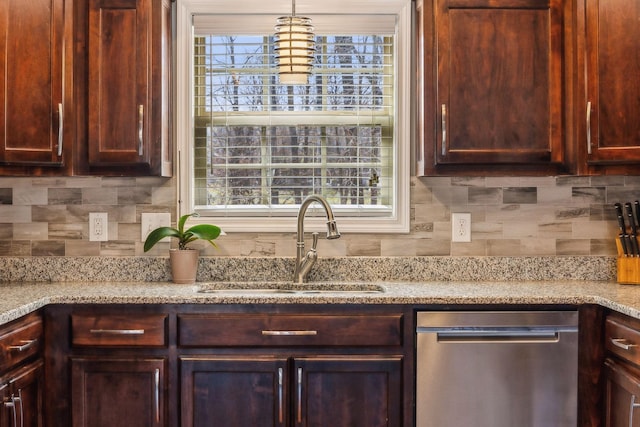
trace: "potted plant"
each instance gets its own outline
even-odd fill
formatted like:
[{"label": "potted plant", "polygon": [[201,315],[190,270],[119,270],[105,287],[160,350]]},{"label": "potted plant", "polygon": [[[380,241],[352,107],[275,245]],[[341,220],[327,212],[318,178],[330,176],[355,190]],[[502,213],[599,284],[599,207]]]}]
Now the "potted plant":
[{"label": "potted plant", "polygon": [[209,224],[197,224],[185,230],[185,224],[189,217],[195,217],[200,216],[196,213],[182,215],[179,219],[177,228],[167,227],[160,227],[151,231],[147,237],[144,244],[144,251],[147,252],[157,243],[164,238],[169,237],[178,239],[178,249],[170,249],[170,261],[173,283],[190,284],[195,282],[197,271],[199,254],[198,250],[187,247],[188,244],[198,239],[206,241],[217,247],[214,241],[221,233],[221,229],[218,226]]}]

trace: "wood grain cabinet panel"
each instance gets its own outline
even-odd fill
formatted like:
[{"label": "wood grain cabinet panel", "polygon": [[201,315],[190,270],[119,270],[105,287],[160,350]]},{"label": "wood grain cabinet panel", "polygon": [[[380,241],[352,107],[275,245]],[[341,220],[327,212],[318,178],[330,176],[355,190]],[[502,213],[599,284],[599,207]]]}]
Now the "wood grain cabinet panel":
[{"label": "wood grain cabinet panel", "polygon": [[563,107],[563,8],[561,0],[436,0],[432,6],[422,2],[422,44],[424,67],[424,131],[423,170],[418,173],[431,174],[458,172],[476,172],[492,174],[494,166],[502,167],[498,171],[545,172],[563,168],[565,161]]},{"label": "wood grain cabinet panel", "polygon": [[121,425],[132,427],[159,427],[165,425],[165,360],[160,358],[136,358],[118,359],[106,358],[71,358],[72,414],[72,427],[111,427]]},{"label": "wood grain cabinet panel", "polygon": [[90,0],[88,4],[87,43],[86,58],[87,94],[80,104],[87,107],[86,122],[81,123],[80,129],[86,129],[86,142],[79,148],[80,154],[79,171],[109,175],[171,175],[171,151],[170,143],[172,119],[170,105],[171,73],[171,6],[169,0]]},{"label": "wood grain cabinet panel", "polygon": [[44,364],[42,356],[43,350],[43,325],[41,313],[35,312],[0,327],[0,427],[42,427],[44,420]]},{"label": "wood grain cabinet panel", "polygon": [[186,347],[259,346],[302,346],[306,345],[355,346],[397,346],[402,344],[401,324],[403,315],[369,315],[363,316],[341,315],[303,315],[281,314],[267,315],[236,314],[226,315],[187,314],[178,316],[179,345]]},{"label": "wood grain cabinet panel", "polygon": [[95,314],[76,314],[71,315],[72,340],[73,346],[117,346],[124,347],[131,346],[135,347],[144,346],[165,346],[167,341],[166,324],[168,315],[162,314]]},{"label": "wood grain cabinet panel", "polygon": [[3,0],[0,4],[0,26],[3,30],[0,35],[0,174],[22,174],[25,170],[17,166],[27,166],[59,169],[64,166],[66,142],[72,147],[70,130],[72,122],[64,113],[65,107],[71,98],[70,78],[65,73],[65,64],[69,59],[72,51],[69,37],[64,35],[71,24],[65,8],[70,8],[70,2],[63,0]]},{"label": "wood grain cabinet panel", "polygon": [[270,357],[265,355],[249,358],[240,356],[187,358],[181,360],[182,427],[196,427],[214,425],[218,427],[322,426],[343,427],[401,427],[402,397],[401,377],[402,361],[401,357],[349,356]]},{"label": "wood grain cabinet panel", "polygon": [[0,427],[42,427],[44,418],[43,407],[44,373],[42,360],[38,360],[9,373],[4,379],[0,380],[0,395],[3,398],[2,403],[3,408],[0,411]]},{"label": "wood grain cabinet panel", "polygon": [[578,124],[587,129],[580,143],[587,145],[587,163],[597,167],[590,172],[604,170],[597,165],[640,164],[640,122],[639,118],[640,104],[640,57],[637,53],[640,49],[640,3],[636,0],[584,0],[579,3],[579,23],[583,25],[581,34],[586,34],[586,39],[580,41],[585,47],[584,55],[586,74],[586,99],[579,104],[580,120]]}]

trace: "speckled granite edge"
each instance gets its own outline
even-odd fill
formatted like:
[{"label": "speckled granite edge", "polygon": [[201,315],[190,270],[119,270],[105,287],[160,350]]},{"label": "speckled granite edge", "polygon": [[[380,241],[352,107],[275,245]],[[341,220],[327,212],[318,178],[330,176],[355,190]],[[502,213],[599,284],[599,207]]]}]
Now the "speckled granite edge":
[{"label": "speckled granite edge", "polygon": [[[549,257],[348,257],[319,259],[309,275],[310,281],[389,281],[429,281],[433,280],[452,281],[508,281],[581,280],[616,281],[616,257],[586,256]],[[41,282],[86,281],[128,281],[159,282],[171,280],[168,257],[0,257],[0,282],[32,281]],[[289,281],[293,273],[294,259],[271,257],[262,258],[242,257],[207,257],[200,260],[197,281],[252,281],[256,280]]]}]

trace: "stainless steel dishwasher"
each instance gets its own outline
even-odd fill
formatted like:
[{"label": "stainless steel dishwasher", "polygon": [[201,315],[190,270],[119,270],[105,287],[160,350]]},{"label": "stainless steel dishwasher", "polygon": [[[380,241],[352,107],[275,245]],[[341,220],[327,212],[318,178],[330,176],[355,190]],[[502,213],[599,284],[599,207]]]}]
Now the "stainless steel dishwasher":
[{"label": "stainless steel dishwasher", "polygon": [[578,313],[574,311],[520,311],[494,312],[418,312],[417,317],[417,330],[416,427],[576,427],[577,417]]}]

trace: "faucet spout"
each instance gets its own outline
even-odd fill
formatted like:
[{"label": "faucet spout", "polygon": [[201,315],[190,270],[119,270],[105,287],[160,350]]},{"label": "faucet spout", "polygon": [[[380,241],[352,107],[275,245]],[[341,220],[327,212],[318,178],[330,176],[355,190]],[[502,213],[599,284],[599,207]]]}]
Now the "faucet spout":
[{"label": "faucet spout", "polygon": [[327,219],[327,239],[336,239],[340,237],[334,217],[333,212],[331,207],[324,197],[317,195],[309,195],[302,203],[299,210],[297,218],[297,240],[296,244],[297,250],[296,262],[294,276],[294,283],[300,284],[305,282],[308,274],[317,258],[317,253],[316,249],[317,241],[317,233],[314,233],[313,244],[309,252],[305,254],[304,225],[304,220],[308,207],[315,202],[320,203],[325,212]]}]

